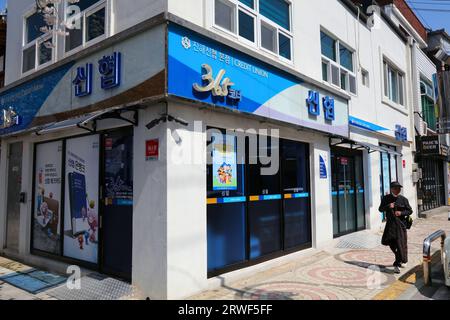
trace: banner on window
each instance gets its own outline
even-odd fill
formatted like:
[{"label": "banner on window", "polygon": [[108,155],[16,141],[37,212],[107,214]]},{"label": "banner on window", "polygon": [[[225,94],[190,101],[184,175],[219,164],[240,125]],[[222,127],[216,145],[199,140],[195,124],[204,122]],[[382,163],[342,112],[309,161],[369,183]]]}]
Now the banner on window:
[{"label": "banner on window", "polygon": [[61,237],[60,233],[61,217],[61,195],[62,161],[62,141],[36,145],[35,179],[35,192],[33,220],[33,249],[42,251],[53,254],[59,255],[61,251],[60,243]]},{"label": "banner on window", "polygon": [[67,140],[66,145],[66,176],[64,226],[64,256],[92,263],[97,263],[98,259],[98,205],[99,197],[98,193],[99,185],[99,135],[95,135],[85,137]]},{"label": "banner on window", "polygon": [[228,137],[225,141],[220,141],[213,144],[213,190],[218,191],[226,191],[237,190],[238,185],[237,176],[237,161],[236,144],[236,140],[233,136],[232,138]]}]

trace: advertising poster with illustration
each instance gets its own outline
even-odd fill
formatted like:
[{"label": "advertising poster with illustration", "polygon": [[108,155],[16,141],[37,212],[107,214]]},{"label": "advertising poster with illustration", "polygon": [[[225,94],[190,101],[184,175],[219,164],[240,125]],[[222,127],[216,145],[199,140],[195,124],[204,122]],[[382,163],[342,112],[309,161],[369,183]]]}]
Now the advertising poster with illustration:
[{"label": "advertising poster with illustration", "polygon": [[60,244],[61,242],[60,228],[61,222],[61,192],[62,170],[62,141],[52,142],[53,143],[40,144],[36,146],[35,192],[33,222],[33,249],[42,251],[47,253],[60,255],[61,250]]},{"label": "advertising poster with illustration", "polygon": [[66,145],[66,174],[65,179],[66,183],[64,221],[64,256],[92,263],[98,263],[98,215],[99,197],[98,193],[99,185],[99,135],[94,135],[85,137],[67,140]]},{"label": "advertising poster with illustration", "polygon": [[237,154],[236,138],[228,136],[223,139],[214,139],[212,150],[213,158],[213,190],[218,191],[228,191],[237,190],[238,185],[237,176]]}]

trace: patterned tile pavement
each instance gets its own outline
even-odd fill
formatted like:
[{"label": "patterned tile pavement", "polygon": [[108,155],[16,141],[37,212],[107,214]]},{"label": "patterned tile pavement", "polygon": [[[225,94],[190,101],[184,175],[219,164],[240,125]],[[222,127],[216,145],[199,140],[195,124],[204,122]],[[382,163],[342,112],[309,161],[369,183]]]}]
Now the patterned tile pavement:
[{"label": "patterned tile pavement", "polygon": [[[386,299],[394,299],[414,284],[416,280],[416,274],[411,272],[420,268],[422,261],[422,248],[424,239],[430,234],[437,230],[444,229],[450,236],[450,224],[447,211],[427,219],[418,219],[409,234],[409,263],[400,275],[394,275],[392,265],[394,258],[389,248],[379,245],[370,249],[360,249],[342,248],[342,239],[338,244],[338,249],[335,244],[314,255],[259,273],[216,290],[208,291],[190,298],[194,300],[208,300],[212,299],[229,300],[277,300],[369,300],[382,297]],[[370,238],[381,233],[363,231],[359,237],[370,234]],[[439,244],[434,244],[433,253],[439,250]]]},{"label": "patterned tile pavement", "polygon": [[[441,229],[446,230],[450,236],[450,225],[447,212],[425,219],[418,219],[409,234],[409,254],[410,262],[400,275],[394,275],[392,269],[393,255],[388,248],[380,245],[374,246],[372,240],[380,236],[380,232],[363,231],[356,236],[357,245],[351,246],[351,238],[343,239],[350,244],[343,247],[341,238],[335,244],[320,251],[272,269],[254,274],[252,276],[222,287],[216,290],[211,290],[190,298],[194,300],[208,300],[212,299],[231,300],[359,300],[382,299],[395,299],[415,283],[417,276],[412,270],[417,270],[422,261],[422,244],[425,237],[435,231]],[[58,289],[33,295],[0,281],[0,300],[56,300],[59,296],[55,294]],[[19,271],[23,272],[32,268],[14,261],[0,257],[0,276]],[[372,239],[367,247],[361,240],[365,237]],[[435,244],[434,253],[438,250],[439,245]]]}]

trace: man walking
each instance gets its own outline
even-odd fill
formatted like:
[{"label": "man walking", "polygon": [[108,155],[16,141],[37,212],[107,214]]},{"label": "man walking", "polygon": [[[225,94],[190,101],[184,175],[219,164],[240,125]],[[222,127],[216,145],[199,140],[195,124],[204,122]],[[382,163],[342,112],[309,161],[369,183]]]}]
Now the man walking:
[{"label": "man walking", "polygon": [[397,182],[393,182],[391,185],[391,193],[383,197],[378,211],[383,212],[386,214],[387,221],[384,233],[382,239],[382,244],[390,247],[395,256],[394,269],[395,274],[400,274],[400,267],[408,262],[407,232],[406,221],[410,215],[412,215],[413,211],[409,203],[408,199],[401,195],[400,194],[402,188],[403,188],[401,184]]}]

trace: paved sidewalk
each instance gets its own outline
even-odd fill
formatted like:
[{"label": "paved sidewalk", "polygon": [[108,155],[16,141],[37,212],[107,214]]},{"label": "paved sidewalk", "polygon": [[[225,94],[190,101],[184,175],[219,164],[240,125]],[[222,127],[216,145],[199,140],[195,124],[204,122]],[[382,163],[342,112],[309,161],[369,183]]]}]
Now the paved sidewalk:
[{"label": "paved sidewalk", "polygon": [[[336,300],[405,299],[424,299],[424,292],[418,287],[421,280],[422,246],[424,238],[438,229],[444,229],[450,236],[450,225],[447,212],[425,219],[418,219],[409,234],[409,247],[410,263],[401,275],[394,275],[392,269],[393,255],[389,249],[380,245],[381,233],[366,231],[337,239],[332,246],[311,255],[255,275],[214,291],[209,291],[191,298],[192,299],[222,299],[226,300],[259,299],[273,299],[292,300],[297,299]],[[115,298],[100,285],[105,279],[96,282],[91,278],[85,282],[85,291],[75,293],[66,291],[63,286],[47,290],[34,295],[19,289],[0,280],[0,300],[56,300],[56,298],[67,299],[107,299]],[[25,272],[32,267],[4,258],[0,256],[0,277],[17,272]],[[440,288],[433,296],[448,299],[447,288]],[[121,290],[122,299],[129,294],[133,300],[134,294],[129,293],[124,294]],[[439,244],[435,243],[434,252],[439,249]],[[117,287],[117,283],[113,283],[113,287]]]},{"label": "paved sidewalk", "polygon": [[[45,272],[35,268],[0,256],[0,300],[135,300],[140,299],[139,292],[128,283],[93,272],[87,272],[80,280],[80,289],[71,289],[67,287],[65,275],[59,275]],[[54,284],[45,282],[47,280],[51,281],[53,279],[58,279]],[[31,291],[26,291],[19,288],[26,288]],[[17,287],[9,283],[14,283],[20,287]],[[36,292],[35,294],[30,292]]]},{"label": "paved sidewalk", "polygon": [[[208,300],[212,299],[229,300],[254,299],[309,300],[365,300],[380,299],[387,300],[400,299],[402,294],[415,287],[421,275],[423,240],[436,230],[444,229],[450,236],[450,224],[447,211],[440,213],[427,219],[417,219],[409,234],[409,264],[400,275],[394,275],[392,265],[394,257],[390,249],[380,244],[382,232],[365,231],[336,240],[333,245],[311,256],[269,270],[213,291],[207,291],[190,299],[194,300]],[[366,249],[354,249],[358,244],[358,239],[368,239]],[[441,249],[437,242],[433,248],[433,254]],[[377,239],[375,246],[370,239]],[[416,297],[411,295],[411,300]],[[345,243],[349,244],[346,249]]]}]

